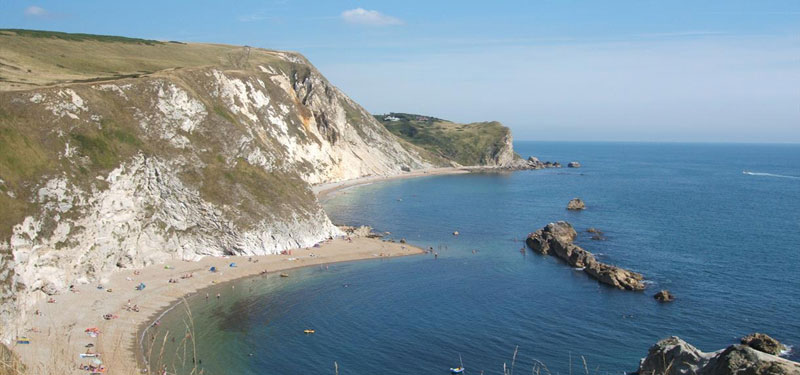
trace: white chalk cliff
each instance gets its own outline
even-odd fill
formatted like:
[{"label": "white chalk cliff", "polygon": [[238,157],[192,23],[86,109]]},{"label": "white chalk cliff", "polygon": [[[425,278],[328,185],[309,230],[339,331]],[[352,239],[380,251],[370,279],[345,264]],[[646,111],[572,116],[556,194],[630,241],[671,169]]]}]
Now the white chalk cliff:
[{"label": "white chalk cliff", "polygon": [[[26,319],[35,300],[66,291],[70,284],[100,283],[109,272],[177,259],[196,259],[202,256],[268,254],[295,247],[304,247],[339,234],[311,192],[310,185],[370,175],[397,175],[403,167],[418,169],[432,166],[413,146],[402,144],[361,107],[338,90],[299,54],[262,51],[261,61],[243,69],[217,66],[192,67],[159,72],[148,76],[93,83],[79,83],[18,91],[0,92],[0,144],[8,150],[16,168],[0,169],[0,206],[7,221],[15,220],[0,239],[0,323],[10,328],[6,323]],[[1,333],[6,339],[15,332],[7,330]]]}]

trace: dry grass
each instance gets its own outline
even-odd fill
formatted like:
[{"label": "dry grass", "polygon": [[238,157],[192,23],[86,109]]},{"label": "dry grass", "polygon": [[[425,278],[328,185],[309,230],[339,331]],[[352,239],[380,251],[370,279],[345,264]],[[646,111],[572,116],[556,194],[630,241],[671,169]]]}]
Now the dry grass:
[{"label": "dry grass", "polygon": [[227,45],[192,43],[166,43],[139,39],[90,35],[0,29],[0,80],[0,91],[19,90],[65,83],[92,82],[137,77],[164,70],[190,67],[213,66],[228,67],[234,69],[252,68],[254,64],[276,60],[274,52],[269,50]]}]

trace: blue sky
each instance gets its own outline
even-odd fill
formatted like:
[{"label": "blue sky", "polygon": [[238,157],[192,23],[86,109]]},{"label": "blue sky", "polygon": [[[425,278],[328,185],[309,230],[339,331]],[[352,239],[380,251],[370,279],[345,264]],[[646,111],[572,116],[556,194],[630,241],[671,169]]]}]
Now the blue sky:
[{"label": "blue sky", "polygon": [[512,128],[517,139],[543,140],[686,141],[713,142],[800,142],[800,1],[492,1],[268,1],[18,1],[0,0],[0,28],[24,28],[132,36],[157,39],[242,44],[268,48],[296,50],[304,54],[335,84],[373,113],[396,111],[428,114],[461,122],[499,120]]}]

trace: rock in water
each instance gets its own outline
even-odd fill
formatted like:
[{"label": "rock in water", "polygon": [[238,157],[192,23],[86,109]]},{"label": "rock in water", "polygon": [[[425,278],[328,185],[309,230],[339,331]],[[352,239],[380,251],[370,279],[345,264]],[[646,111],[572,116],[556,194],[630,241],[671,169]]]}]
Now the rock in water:
[{"label": "rock in water", "polygon": [[579,162],[575,161],[571,162],[569,162],[567,166],[569,168],[580,168],[581,166],[581,164]]},{"label": "rock in water", "polygon": [[579,198],[574,198],[568,202],[567,209],[570,210],[582,210],[586,208],[584,202]]},{"label": "rock in water", "polygon": [[654,299],[655,299],[660,302],[671,302],[676,298],[667,290],[662,290],[660,291],[654,295]]},{"label": "rock in water", "polygon": [[745,345],[732,345],[723,350],[707,353],[699,350],[678,337],[674,336],[660,341],[650,348],[647,356],[640,361],[638,375],[686,375],[690,374],[709,375],[732,375],[736,374],[749,375],[800,375],[800,364],[772,355],[760,352]]},{"label": "rock in water", "polygon": [[787,348],[777,340],[763,333],[753,333],[741,339],[741,343],[762,352],[774,355],[778,355]]},{"label": "rock in water", "polygon": [[572,243],[578,234],[568,222],[560,221],[555,223],[550,223],[543,228],[531,233],[526,240],[526,244],[533,250],[543,255],[552,254],[563,260],[573,267],[583,268],[586,273],[602,283],[624,290],[644,290],[643,275],[597,261],[592,253]]}]

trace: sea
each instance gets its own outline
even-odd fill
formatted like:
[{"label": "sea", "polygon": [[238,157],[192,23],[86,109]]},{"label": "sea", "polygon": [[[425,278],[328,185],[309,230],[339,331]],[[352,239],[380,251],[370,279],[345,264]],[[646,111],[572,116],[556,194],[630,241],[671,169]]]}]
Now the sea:
[{"label": "sea", "polygon": [[[798,361],[800,345],[800,145],[742,144],[514,142],[518,154],[562,163],[565,168],[498,173],[478,173],[401,179],[348,188],[325,198],[322,203],[335,224],[369,225],[396,241],[403,240],[439,254],[332,264],[290,271],[289,279],[268,274],[210,288],[209,293],[223,292],[220,300],[191,297],[162,317],[157,343],[146,350],[152,361],[167,364],[170,373],[250,374],[449,374],[449,368],[464,365],[467,374],[504,374],[504,368],[520,374],[620,374],[634,372],[650,347],[661,339],[676,335],[704,351],[716,351],[753,332],[765,332],[793,348],[785,356]],[[622,291],[603,285],[553,257],[539,255],[524,247],[526,235],[559,219],[569,221],[579,233],[576,242],[603,261],[642,273],[648,286],[644,292]],[[673,303],[658,303],[652,295],[665,288],[677,296]],[[566,211],[567,201],[577,197],[586,201],[585,211]],[[588,228],[602,230],[605,240],[592,240]],[[580,161],[582,168],[566,168],[569,161]]]}]

